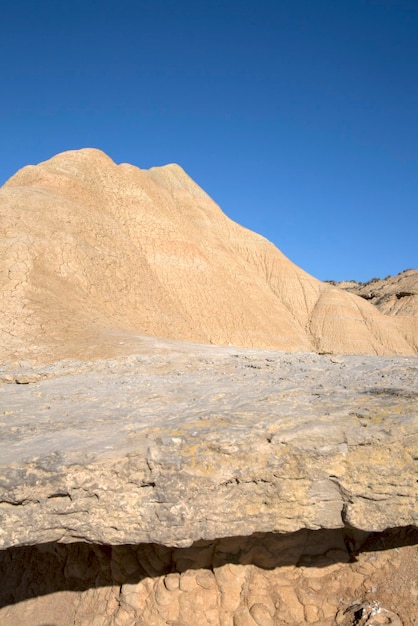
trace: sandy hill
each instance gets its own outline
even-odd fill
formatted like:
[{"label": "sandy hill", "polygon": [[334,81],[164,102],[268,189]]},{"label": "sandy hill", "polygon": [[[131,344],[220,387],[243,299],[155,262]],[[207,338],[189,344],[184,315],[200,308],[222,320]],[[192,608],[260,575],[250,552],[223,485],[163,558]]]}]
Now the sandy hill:
[{"label": "sandy hill", "polygon": [[418,348],[418,325],[409,318],[385,316],[364,299],[317,280],[293,264],[271,242],[231,221],[199,186],[176,164],[145,170],[126,164],[116,165],[107,155],[93,148],[62,153],[45,162],[19,170],[0,190],[1,238],[1,259],[0,356],[2,361],[21,359],[50,361],[66,357],[90,358],[132,349],[140,334],[199,342],[298,351],[416,355]]},{"label": "sandy hill", "polygon": [[336,283],[339,287],[344,289],[349,292],[360,296],[372,303],[382,312],[389,315],[396,315],[418,317],[418,270],[409,269],[402,272],[395,276],[388,276],[383,279],[374,278],[365,283],[359,283],[351,281]]}]

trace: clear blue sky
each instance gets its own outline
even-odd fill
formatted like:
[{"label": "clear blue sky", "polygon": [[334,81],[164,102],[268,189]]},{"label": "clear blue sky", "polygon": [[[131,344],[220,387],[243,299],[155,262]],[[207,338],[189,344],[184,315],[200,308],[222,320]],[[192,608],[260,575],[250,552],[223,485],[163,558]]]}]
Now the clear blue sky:
[{"label": "clear blue sky", "polygon": [[320,279],[370,279],[418,266],[418,0],[146,0],[2,0],[1,5],[0,38],[0,185],[23,165],[40,162],[64,150],[97,146],[118,162],[129,162],[143,168],[177,162],[217,201],[228,216],[271,240],[297,264]]}]

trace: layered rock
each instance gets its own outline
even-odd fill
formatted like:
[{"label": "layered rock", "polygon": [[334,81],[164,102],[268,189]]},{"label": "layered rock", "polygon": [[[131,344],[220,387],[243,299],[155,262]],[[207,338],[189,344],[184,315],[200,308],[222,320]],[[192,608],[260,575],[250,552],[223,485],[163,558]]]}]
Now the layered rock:
[{"label": "layered rock", "polygon": [[376,306],[383,314],[414,317],[418,317],[418,270],[409,269],[402,272],[395,276],[389,276],[383,279],[375,278],[365,283],[358,283],[354,281],[350,281],[339,283],[335,283],[341,288],[349,292],[360,296]]},{"label": "layered rock", "polygon": [[305,351],[414,355],[418,349],[418,327],[404,319],[389,319],[364,300],[317,280],[293,264],[272,243],[229,220],[215,203],[175,164],[146,171],[126,164],[118,165],[99,150],[88,149],[66,152],[36,166],[28,166],[17,173],[0,189],[1,233],[1,265],[0,358],[50,362],[62,358],[92,358],[135,351],[136,334],[142,334],[208,343]]},{"label": "layered rock", "polygon": [[129,624],[251,626],[314,624],[318,626],[369,624],[375,615],[394,625],[414,626],[413,617],[417,607],[417,536],[418,362],[416,358],[333,356],[203,346],[142,338],[142,351],[135,356],[91,362],[70,361],[34,367],[0,370],[2,411],[1,421],[0,568],[4,582],[0,595],[0,626],[82,625],[121,626]]},{"label": "layered rock", "polygon": [[[100,151],[84,150],[60,155],[38,166],[22,169],[0,191],[2,222],[0,350],[0,626],[126,626],[136,624],[163,626],[259,626],[312,624],[318,626],[373,626],[377,623],[417,626],[417,524],[418,374],[416,317],[384,315],[365,299],[320,282],[296,267],[265,239],[233,223],[177,165],[143,171],[128,165],[116,165]],[[248,348],[205,346],[166,338],[241,345]],[[336,352],[406,356],[331,356]],[[247,347],[280,348],[289,352],[251,349]]]},{"label": "layered rock", "polygon": [[2,398],[8,402],[2,419],[1,455],[2,484],[0,537],[1,547],[58,541],[82,540],[112,544],[153,542],[171,546],[186,546],[198,540],[265,532],[292,532],[302,529],[350,527],[369,532],[417,524],[417,466],[418,432],[417,359],[348,357],[331,360],[314,354],[300,355],[191,346],[170,349],[163,355],[160,348],[146,355],[84,365],[65,372],[54,366],[23,372],[3,372]]}]

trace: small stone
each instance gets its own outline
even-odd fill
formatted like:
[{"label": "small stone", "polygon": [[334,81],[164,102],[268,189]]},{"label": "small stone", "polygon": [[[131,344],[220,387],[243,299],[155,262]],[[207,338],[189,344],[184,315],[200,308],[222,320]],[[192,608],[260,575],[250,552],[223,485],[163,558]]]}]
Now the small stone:
[{"label": "small stone", "polygon": [[305,618],[306,622],[309,623],[316,623],[319,619],[319,609],[317,606],[308,604],[304,606]]},{"label": "small stone", "polygon": [[170,591],[166,588],[162,579],[159,579],[156,585],[155,592],[155,599],[158,605],[162,606],[166,606],[171,604],[176,598],[176,594]]},{"label": "small stone", "polygon": [[180,583],[180,578],[179,574],[175,573],[171,573],[171,574],[166,575],[164,579],[164,584],[167,590],[172,591],[179,589]]},{"label": "small stone", "polygon": [[235,613],[233,617],[233,626],[254,626],[254,621],[246,607],[241,606]]},{"label": "small stone", "polygon": [[250,614],[258,626],[275,626],[273,617],[270,612],[266,605],[258,603],[253,605],[250,609]]},{"label": "small stone", "polygon": [[188,571],[181,574],[180,579],[180,589],[183,591],[191,591],[195,589],[196,589],[197,585],[196,578],[194,572],[190,571]]},{"label": "small stone", "polygon": [[196,576],[196,581],[198,585],[205,589],[210,590],[216,588],[216,581],[213,574],[209,571],[205,571],[205,572],[198,573]]}]

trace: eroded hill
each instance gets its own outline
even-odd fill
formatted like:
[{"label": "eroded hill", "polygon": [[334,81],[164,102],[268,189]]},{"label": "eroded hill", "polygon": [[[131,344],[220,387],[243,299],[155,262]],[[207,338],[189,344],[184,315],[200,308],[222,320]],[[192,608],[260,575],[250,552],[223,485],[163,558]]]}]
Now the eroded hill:
[{"label": "eroded hill", "polygon": [[383,313],[389,315],[397,315],[414,317],[418,317],[418,270],[409,269],[402,272],[395,276],[388,276],[383,279],[374,278],[364,283],[358,283],[354,281],[348,281],[339,283],[335,283],[341,288],[349,292],[360,296],[376,306]]},{"label": "eroded hill", "polygon": [[313,278],[290,261],[271,242],[231,221],[201,188],[176,164],[145,170],[126,164],[116,165],[107,155],[93,148],[62,153],[38,165],[24,167],[0,189],[1,235],[1,320],[0,354],[1,360],[53,361],[65,357],[90,358],[131,351],[139,335],[148,335],[207,343],[288,350],[339,353],[416,355],[418,350],[418,327],[408,319],[385,316],[364,299]]}]

